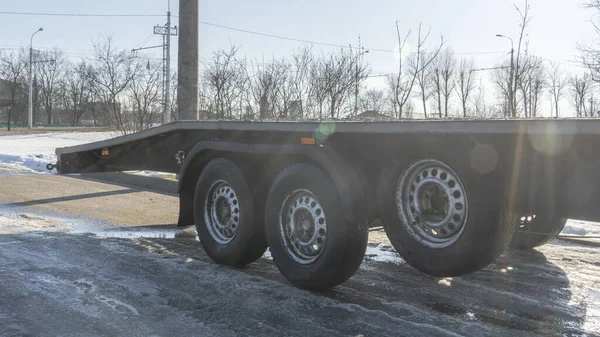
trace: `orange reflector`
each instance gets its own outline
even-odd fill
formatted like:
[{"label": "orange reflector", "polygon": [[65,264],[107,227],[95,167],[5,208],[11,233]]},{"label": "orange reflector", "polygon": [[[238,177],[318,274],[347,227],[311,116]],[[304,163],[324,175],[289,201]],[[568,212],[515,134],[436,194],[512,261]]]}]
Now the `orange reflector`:
[{"label": "orange reflector", "polygon": [[301,144],[306,145],[314,145],[315,143],[315,139],[313,138],[301,138]]},{"label": "orange reflector", "polygon": [[110,153],[108,149],[103,149],[101,153],[102,156],[109,156]]}]

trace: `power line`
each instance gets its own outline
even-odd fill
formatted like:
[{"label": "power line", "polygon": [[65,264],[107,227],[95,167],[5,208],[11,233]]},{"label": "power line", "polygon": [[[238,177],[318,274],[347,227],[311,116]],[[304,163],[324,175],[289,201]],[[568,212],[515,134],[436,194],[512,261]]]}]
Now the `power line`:
[{"label": "power line", "polygon": [[493,59],[493,60],[486,62],[485,63],[480,66],[482,67],[486,67],[496,62],[504,57],[511,54],[509,52],[505,54],[507,55],[502,55],[498,57]]},{"label": "power line", "polygon": [[136,49],[144,46],[154,35],[155,34],[152,34],[150,35],[145,39],[133,48],[134,49]]},{"label": "power line", "polygon": [[18,12],[4,11],[0,11],[0,15],[16,15],[39,16],[49,16],[72,17],[164,17],[164,14],[100,14],[78,13],[56,13],[34,12]]},{"label": "power line", "polygon": [[576,61],[572,61],[562,60],[564,61],[555,60],[540,56],[535,56],[538,57],[549,62],[552,62],[580,68],[587,69],[587,66],[584,65]]},{"label": "power line", "polygon": [[[309,44],[326,46],[340,48],[358,49],[358,47],[354,47],[347,45],[343,45],[331,43],[327,43],[308,40],[288,37],[266,33],[259,32],[253,31],[217,24],[212,23],[204,21],[199,21],[200,24],[211,26],[234,31],[266,37],[297,42]],[[454,52],[452,54],[476,55],[495,54],[505,54],[504,50],[499,52]],[[398,53],[398,50],[388,49],[384,49],[370,48],[364,47],[371,52],[381,52]],[[417,52],[408,52],[411,54],[415,54]],[[445,54],[444,52],[440,52],[440,54]]]}]

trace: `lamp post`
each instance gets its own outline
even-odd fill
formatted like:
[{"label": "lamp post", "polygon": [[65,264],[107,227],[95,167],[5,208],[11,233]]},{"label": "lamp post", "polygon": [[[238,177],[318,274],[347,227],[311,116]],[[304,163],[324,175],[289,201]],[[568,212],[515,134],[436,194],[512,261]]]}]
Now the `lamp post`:
[{"label": "lamp post", "polygon": [[514,105],[514,87],[513,83],[514,77],[514,43],[512,38],[499,34],[497,34],[496,37],[509,39],[511,42],[511,64],[510,68],[509,85],[509,109],[511,117],[515,116]]},{"label": "lamp post", "polygon": [[354,113],[354,117],[356,117],[358,113],[358,103],[359,83],[358,77],[359,75],[359,63],[360,57],[370,52],[368,51],[370,50],[363,50],[357,55],[357,59],[355,65],[355,96]]},{"label": "lamp post", "polygon": [[30,43],[29,58],[29,86],[28,109],[28,127],[30,130],[33,126],[33,37],[39,32],[43,31],[43,28],[39,28],[38,30],[31,35]]}]

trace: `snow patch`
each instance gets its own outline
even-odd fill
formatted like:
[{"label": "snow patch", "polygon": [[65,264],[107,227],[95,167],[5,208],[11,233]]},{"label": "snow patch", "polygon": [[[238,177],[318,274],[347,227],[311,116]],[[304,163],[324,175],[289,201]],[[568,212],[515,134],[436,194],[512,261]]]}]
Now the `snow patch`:
[{"label": "snow patch", "polygon": [[111,132],[81,132],[79,133],[57,133],[35,134],[7,136],[0,136],[0,168],[14,172],[21,172],[30,173],[34,172],[47,173],[46,164],[50,163],[54,164],[57,160],[55,153],[55,148],[74,146],[107,139],[116,136]]},{"label": "snow patch", "polygon": [[273,258],[271,254],[270,249],[267,249],[263,256],[263,258],[270,260],[273,260]]},{"label": "snow patch", "polygon": [[600,223],[589,222],[585,221],[573,220],[569,220],[560,235],[590,236],[600,236]]},{"label": "snow patch", "polygon": [[379,247],[368,246],[365,255],[365,259],[367,260],[381,262],[390,262],[396,264],[405,264],[404,260],[394,251],[390,248],[391,249],[383,249]]}]

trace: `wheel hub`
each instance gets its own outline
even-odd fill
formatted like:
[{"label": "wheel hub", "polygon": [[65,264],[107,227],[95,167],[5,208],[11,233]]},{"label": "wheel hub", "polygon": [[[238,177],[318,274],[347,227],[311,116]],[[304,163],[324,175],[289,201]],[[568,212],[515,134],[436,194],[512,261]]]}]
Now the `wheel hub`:
[{"label": "wheel hub", "polygon": [[396,193],[396,206],[402,224],[413,239],[425,246],[432,248],[443,248],[449,246],[459,238],[463,231],[467,220],[468,208],[467,198],[464,187],[457,174],[444,163],[434,160],[422,160],[411,165],[401,176],[398,182]]},{"label": "wheel hub", "polygon": [[323,208],[317,199],[310,191],[304,190],[297,190],[286,197],[282,205],[280,216],[280,229],[284,243],[287,252],[293,259],[302,264],[309,264],[315,261],[321,254],[325,245],[327,232],[327,224]]},{"label": "wheel hub", "polygon": [[236,234],[239,225],[240,217],[240,212],[238,199],[236,194],[232,187],[226,181],[216,181],[209,189],[207,195],[204,212],[205,222],[208,230],[214,240],[221,244],[226,244],[232,241]]}]

